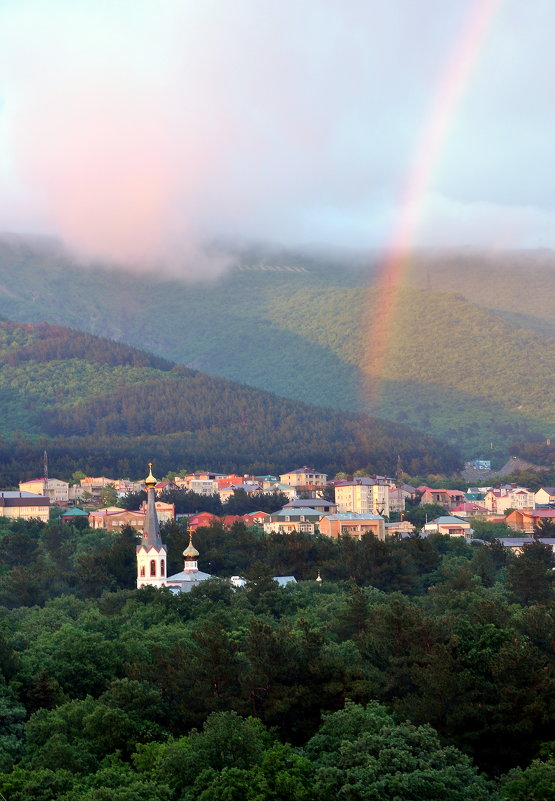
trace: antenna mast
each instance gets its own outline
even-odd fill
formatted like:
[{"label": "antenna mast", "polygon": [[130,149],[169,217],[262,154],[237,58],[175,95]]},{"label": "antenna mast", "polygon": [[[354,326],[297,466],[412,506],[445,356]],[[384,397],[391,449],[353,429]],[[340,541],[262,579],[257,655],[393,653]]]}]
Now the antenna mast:
[{"label": "antenna mast", "polygon": [[397,489],[401,488],[403,484],[402,472],[402,463],[401,459],[400,454],[397,455],[396,474],[396,483]]},{"label": "antenna mast", "polygon": [[46,449],[44,452],[44,467],[43,471],[44,479],[44,496],[48,496],[48,457]]}]

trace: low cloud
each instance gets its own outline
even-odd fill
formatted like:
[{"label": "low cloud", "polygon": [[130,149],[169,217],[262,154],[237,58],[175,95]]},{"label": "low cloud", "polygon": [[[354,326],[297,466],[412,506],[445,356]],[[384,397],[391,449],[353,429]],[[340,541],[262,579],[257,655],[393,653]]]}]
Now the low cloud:
[{"label": "low cloud", "polygon": [[[315,242],[371,248],[386,245],[406,178],[451,49],[464,26],[468,0],[377,3],[351,0],[341,5],[313,0],[264,4],[246,0],[194,3],[137,1],[4,0],[0,13],[0,229],[56,234],[82,259],[99,259],[147,268],[164,264],[178,274],[199,276],[221,272],[230,261],[204,246],[215,239],[271,239],[294,245]],[[423,222],[417,238],[421,244],[489,244],[509,224],[514,245],[555,245],[552,211],[555,195],[545,167],[555,138],[553,112],[546,118],[545,97],[552,97],[553,77],[541,74],[539,52],[550,47],[541,19],[550,7],[540,0],[527,5],[524,19],[517,3],[506,0],[482,49],[475,54],[475,73],[454,116],[433,181],[422,196]],[[525,102],[525,119],[517,105]]]}]

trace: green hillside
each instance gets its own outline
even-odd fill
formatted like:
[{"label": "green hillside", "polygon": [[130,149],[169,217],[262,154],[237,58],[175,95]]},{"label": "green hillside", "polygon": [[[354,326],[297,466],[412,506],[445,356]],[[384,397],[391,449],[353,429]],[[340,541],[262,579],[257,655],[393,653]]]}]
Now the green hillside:
[{"label": "green hillside", "polygon": [[[235,380],[285,397],[330,408],[369,413],[396,422],[403,422],[448,439],[470,457],[505,456],[514,440],[534,440],[555,436],[555,406],[553,387],[555,359],[555,258],[548,252],[488,255],[476,253],[423,253],[414,258],[388,329],[388,352],[380,371],[377,400],[369,398],[366,379],[372,345],[372,321],[383,300],[378,290],[369,288],[377,273],[375,257],[364,260],[351,254],[311,255],[258,249],[238,254],[238,267],[213,283],[190,283],[154,274],[133,274],[97,266],[77,267],[55,244],[11,238],[0,242],[0,314],[12,319],[63,324],[126,342],[205,373]],[[20,405],[17,401],[7,412],[10,426]],[[87,384],[86,372],[72,379]]]},{"label": "green hillside", "polygon": [[68,476],[78,468],[94,474],[136,475],[142,472],[148,456],[155,458],[160,470],[207,468],[240,472],[274,473],[307,463],[332,474],[340,470],[366,469],[372,472],[392,472],[399,453],[406,470],[415,473],[452,472],[460,466],[459,454],[439,441],[400,426],[351,413],[321,409],[182,367],[125,345],[66,328],[43,324],[31,325],[0,321],[0,395],[3,413],[0,418],[0,482],[6,486],[37,472],[46,447],[57,476]]}]

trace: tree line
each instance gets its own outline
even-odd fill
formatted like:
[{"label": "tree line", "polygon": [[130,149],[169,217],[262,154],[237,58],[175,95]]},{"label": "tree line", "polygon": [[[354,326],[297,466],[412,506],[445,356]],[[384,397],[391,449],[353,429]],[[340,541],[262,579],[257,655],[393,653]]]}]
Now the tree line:
[{"label": "tree line", "polygon": [[[303,799],[340,797],[349,788],[353,798],[527,800],[531,781],[544,784],[553,771],[552,731],[555,719],[553,552],[536,540],[517,558],[495,543],[471,545],[459,538],[337,540],[300,534],[271,536],[237,523],[228,532],[216,524],[195,533],[200,569],[217,577],[244,575],[248,584],[238,591],[219,579],[207,580],[185,596],[151,588],[135,590],[135,532],[127,528],[113,535],[68,525],[1,521],[0,534],[0,790],[7,798],[26,801],[39,791],[42,801],[147,798]],[[172,521],[161,529],[169,552],[168,573],[182,569],[182,552],[188,540],[185,527]],[[272,579],[276,575],[295,575],[299,583],[280,589]],[[314,581],[319,568],[323,582]]]}]

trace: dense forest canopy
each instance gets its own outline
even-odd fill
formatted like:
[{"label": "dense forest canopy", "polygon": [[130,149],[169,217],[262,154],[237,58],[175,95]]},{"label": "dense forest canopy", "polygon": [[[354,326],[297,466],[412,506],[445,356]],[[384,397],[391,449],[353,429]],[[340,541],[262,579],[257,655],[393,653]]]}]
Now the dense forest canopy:
[{"label": "dense forest canopy", "polygon": [[341,470],[392,473],[398,454],[409,473],[452,473],[462,464],[457,452],[440,441],[404,427],[358,414],[320,409],[170,363],[124,345],[67,328],[0,322],[0,355],[5,363],[0,375],[0,398],[4,409],[0,425],[0,483],[5,487],[36,474],[46,447],[57,477],[68,478],[75,470],[118,477],[143,475],[146,453],[165,471],[173,466],[262,474],[283,472],[301,464],[312,464],[332,475]]},{"label": "dense forest canopy", "polygon": [[[248,580],[244,589],[234,590],[225,580],[212,578],[181,597],[154,588],[134,589],[136,534],[128,527],[114,535],[66,525],[0,521],[0,792],[11,801],[193,800],[279,801],[346,798],[402,801],[450,799],[454,801],[548,801],[553,788],[555,699],[553,552],[536,541],[515,558],[496,542],[469,544],[460,538],[436,536],[381,542],[373,538],[332,540],[316,535],[269,535],[237,523],[229,532],[216,525],[195,532],[200,569],[220,577],[241,574]],[[180,569],[181,552],[188,539],[185,528],[174,522],[162,526],[172,569]],[[295,575],[299,582],[280,589],[273,575]],[[318,568],[324,580],[315,582]]]}]

